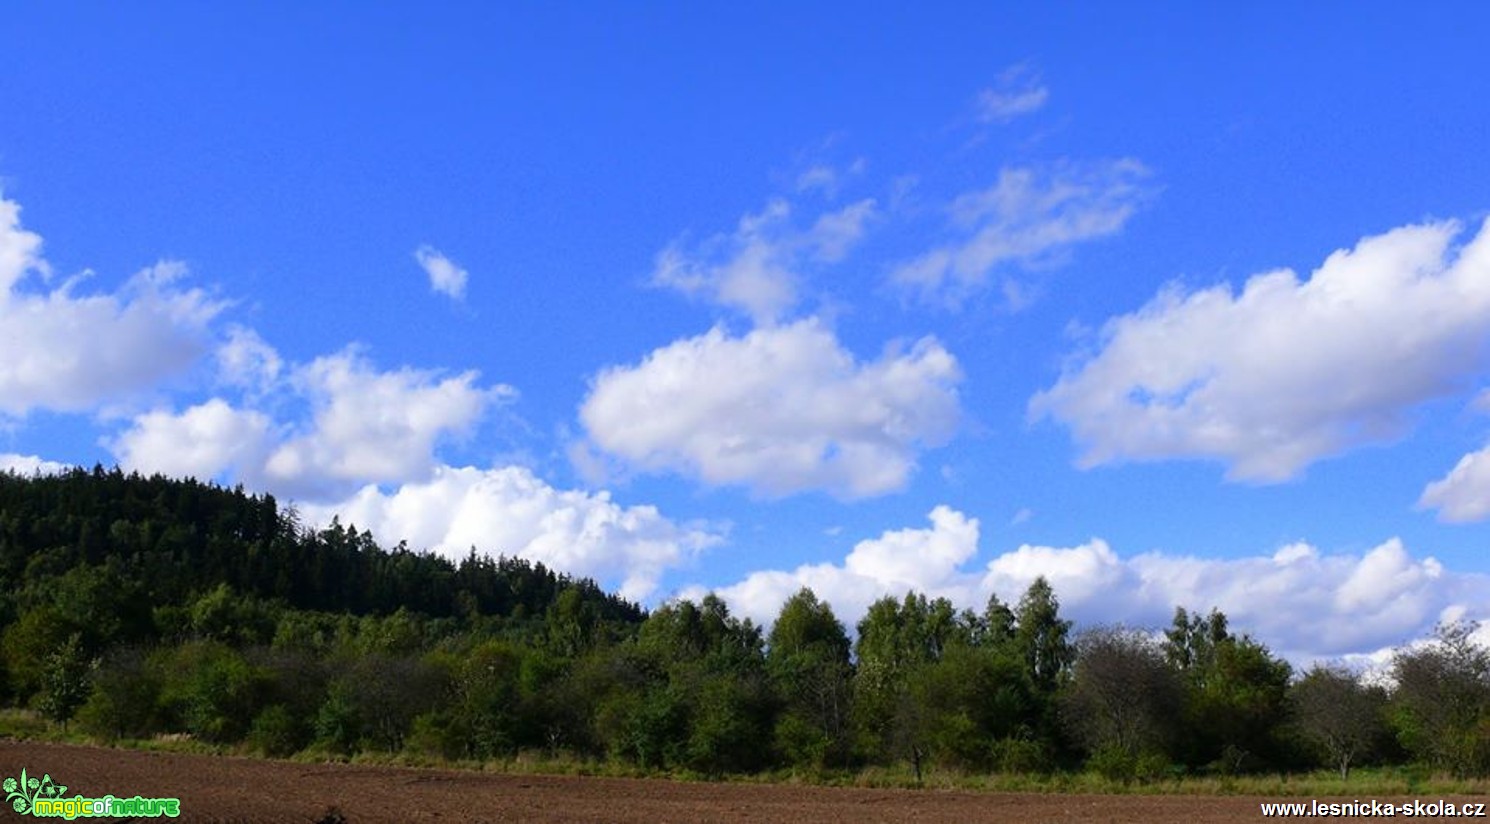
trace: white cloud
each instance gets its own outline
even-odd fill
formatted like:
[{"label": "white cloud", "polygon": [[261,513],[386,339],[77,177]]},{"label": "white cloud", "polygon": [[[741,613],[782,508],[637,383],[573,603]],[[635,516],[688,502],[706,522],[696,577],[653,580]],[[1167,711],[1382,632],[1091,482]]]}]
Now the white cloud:
[{"label": "white cloud", "polygon": [[1119,232],[1136,211],[1146,194],[1142,183],[1149,171],[1134,159],[1095,164],[1067,164],[1048,170],[1026,167],[1003,168],[997,183],[987,189],[961,195],[949,207],[955,239],[893,269],[892,282],[919,293],[925,299],[956,303],[985,287],[994,271],[1008,264],[1042,266],[1060,262],[1074,245]]},{"label": "white cloud", "polygon": [[[946,597],[963,606],[976,601],[979,575],[962,567],[978,553],[979,522],[945,506],[938,506],[929,514],[930,528],[886,531],[878,538],[859,541],[840,565],[826,563],[800,566],[793,571],[763,571],[752,573],[738,583],[714,591],[727,600],[733,610],[766,625],[773,621],[785,600],[805,585],[831,604],[838,618],[852,628],[875,600],[886,595],[899,597],[912,590],[934,597]],[[699,587],[684,592],[684,597],[698,598],[706,592]]]},{"label": "white cloud", "polygon": [[1053,387],[1031,399],[1032,417],[1048,416],[1067,424],[1083,448],[1081,465],[1090,466],[1127,459],[1212,458],[1228,463],[1228,478],[1270,483],[1294,477],[1313,461],[1362,445],[1393,440],[1411,428],[1412,412],[1421,402],[1462,391],[1485,368],[1490,337],[1490,229],[1485,229],[1451,261],[1445,257],[1460,225],[1449,222],[1401,228],[1363,240],[1351,251],[1336,251],[1304,282],[1288,269],[1250,277],[1239,295],[1224,285],[1191,293],[1169,286],[1140,311],[1107,321],[1098,353],[1070,367]]},{"label": "white cloud", "polygon": [[205,480],[219,478],[230,469],[255,474],[267,453],[271,425],[267,416],[256,411],[235,409],[222,399],[215,398],[177,414],[161,410],[152,411],[135,417],[131,428],[112,441],[109,446],[123,469],[149,474],[158,473],[173,477],[192,477]]},{"label": "white cloud", "polygon": [[426,244],[419,247],[414,253],[414,257],[428,277],[431,289],[458,301],[464,299],[469,273],[436,249]]},{"label": "white cloud", "polygon": [[219,346],[216,354],[218,363],[219,379],[223,384],[257,393],[269,392],[280,379],[284,365],[280,355],[252,329],[235,325],[228,330],[227,339]]},{"label": "white cloud", "polygon": [[397,483],[426,478],[435,467],[434,450],[438,440],[468,433],[492,403],[515,394],[510,387],[479,388],[475,371],[444,378],[436,372],[405,368],[381,373],[353,351],[319,358],[296,370],[291,382],[315,409],[312,430],[277,447],[264,468],[270,481],[320,498],[341,483]]},{"label": "white cloud", "polygon": [[867,224],[877,214],[874,200],[861,200],[839,210],[819,215],[808,230],[791,225],[792,208],[784,199],[771,201],[761,212],[744,216],[733,233],[714,235],[690,250],[680,242],[673,242],[658,255],[651,281],[653,285],[675,289],[689,296],[744,312],[758,324],[773,324],[788,314],[799,302],[804,269],[814,263],[823,264],[840,262],[863,236]]},{"label": "white cloud", "polygon": [[1360,556],[1349,554],[1323,555],[1311,546],[1291,545],[1272,555],[1223,560],[1177,557],[1154,553],[1137,556],[1125,564],[1136,574],[1140,589],[1156,601],[1150,613],[1164,602],[1207,608],[1214,605],[1227,613],[1236,629],[1249,632],[1296,659],[1336,657],[1350,653],[1362,653],[1405,642],[1429,633],[1443,611],[1457,605],[1481,617],[1490,617],[1490,601],[1483,595],[1490,578],[1479,574],[1447,572],[1435,558],[1414,558],[1395,537]]},{"label": "white cloud", "polygon": [[985,122],[1008,122],[1018,117],[1035,112],[1044,106],[1049,96],[1049,90],[1040,80],[1039,76],[1024,65],[1017,65],[1003,72],[995,86],[981,91],[977,99],[978,118]]},{"label": "white cloud", "polygon": [[1490,517],[1490,446],[1465,455],[1445,477],[1426,486],[1418,503],[1419,507],[1437,509],[1441,520],[1460,523],[1485,520]]},{"label": "white cloud", "polygon": [[134,275],[117,293],[73,294],[80,279],[71,280],[54,289],[22,289],[28,272],[44,273],[38,236],[19,230],[16,205],[0,199],[0,413],[20,417],[37,408],[68,412],[89,411],[103,403],[153,388],[163,380],[184,371],[206,351],[208,325],[226,306],[200,289],[182,289],[178,284],[187,272],[183,263],[161,262]]},{"label": "white cloud", "polygon": [[701,551],[720,542],[719,534],[702,526],[675,524],[650,506],[623,507],[610,499],[609,494],[555,489],[522,467],[486,469],[440,466],[427,481],[406,484],[389,494],[369,485],[343,503],[302,507],[301,513],[312,522],[324,524],[337,514],[343,523],[370,530],[380,542],[388,546],[406,539],[412,548],[429,549],[459,560],[473,547],[484,554],[522,557],[574,575],[594,578],[607,585],[618,582],[622,596],[639,601],[655,593],[660,577],[668,570],[688,563]]},{"label": "white cloud", "polygon": [[[278,382],[264,383],[238,407],[219,397],[177,413],[159,410],[136,416],[130,428],[107,444],[125,467],[212,479],[229,470],[251,486],[289,496],[324,500],[348,494],[363,484],[396,484],[427,479],[438,463],[435,452],[443,442],[468,434],[490,407],[516,394],[509,386],[479,387],[475,371],[447,377],[439,372],[407,368],[381,372],[353,349],[281,371],[278,353],[250,333],[232,339],[219,355],[223,372],[257,381],[279,374]],[[309,420],[276,420],[270,412],[309,406]],[[273,400],[269,411],[253,408],[255,404]]]},{"label": "white cloud", "polygon": [[20,220],[20,207],[18,203],[0,197],[0,301],[8,296],[15,285],[31,270],[47,275],[47,264],[41,257],[42,237],[22,228]]},{"label": "white cloud", "polygon": [[52,475],[61,474],[71,469],[69,465],[43,459],[34,455],[22,455],[14,453],[0,454],[0,473],[10,472],[27,477],[38,474],[45,475]]},{"label": "white cloud", "polygon": [[784,326],[757,329],[742,337],[731,337],[722,328],[654,350],[639,365],[607,369],[598,375],[579,413],[592,445],[643,471],[675,471],[715,485],[743,485],[772,497],[818,488],[847,499],[881,494],[904,487],[921,448],[944,444],[955,432],[960,412],[957,385],[962,377],[956,359],[931,337],[904,348],[888,348],[877,361],[859,363],[817,319],[808,319]]},{"label": "white cloud", "polygon": [[[1424,636],[1447,614],[1482,619],[1490,617],[1490,575],[1450,572],[1433,558],[1414,558],[1395,537],[1363,554],[1324,554],[1308,544],[1291,544],[1269,554],[1219,559],[1154,552],[1123,558],[1100,538],[1074,547],[1023,545],[977,566],[978,522],[944,506],[931,511],[932,528],[891,531],[857,544],[841,564],[803,565],[791,571],[770,570],[752,573],[740,582],[716,590],[739,613],[766,623],[773,621],[784,600],[802,586],[810,586],[851,627],[874,600],[915,590],[981,612],[990,592],[1013,604],[1036,577],[1045,576],[1060,599],[1063,614],[1083,624],[1120,622],[1139,627],[1167,626],[1176,605],[1204,611],[1217,607],[1227,614],[1235,631],[1249,633],[1295,662],[1367,654]],[[696,598],[705,591],[695,586],[683,594]]]}]

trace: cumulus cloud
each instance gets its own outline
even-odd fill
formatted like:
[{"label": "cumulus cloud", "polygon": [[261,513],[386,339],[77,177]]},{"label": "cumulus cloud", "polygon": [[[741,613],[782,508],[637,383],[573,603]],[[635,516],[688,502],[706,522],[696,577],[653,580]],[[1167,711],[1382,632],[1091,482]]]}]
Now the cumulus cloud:
[{"label": "cumulus cloud", "polygon": [[772,200],[761,212],[742,217],[733,233],[715,235],[691,248],[677,240],[659,253],[651,280],[654,286],[671,288],[695,298],[743,312],[757,323],[772,324],[784,317],[799,302],[804,268],[814,265],[840,262],[859,241],[877,210],[874,200],[862,200],[820,216],[805,230],[792,224],[792,206],[783,199]]},{"label": "cumulus cloud", "polygon": [[0,473],[7,472],[29,477],[35,475],[54,475],[64,473],[73,467],[68,465],[44,459],[34,455],[24,455],[13,453],[0,454]]},{"label": "cumulus cloud", "polygon": [[949,207],[953,239],[892,270],[891,282],[920,294],[924,299],[955,304],[985,287],[995,271],[1011,263],[1033,268],[1059,263],[1077,244],[1118,233],[1138,209],[1147,193],[1143,183],[1149,172],[1140,162],[1127,159],[1103,163],[1067,164],[1050,169],[1011,166],[1002,170],[994,186],[959,196]]},{"label": "cumulus cloud", "polygon": [[[251,333],[232,338],[219,355],[223,372],[261,382],[274,375],[281,376],[237,405],[218,397],[180,412],[157,410],[135,416],[129,429],[107,443],[125,468],[214,479],[228,472],[255,487],[290,496],[324,500],[347,494],[363,484],[396,484],[427,479],[438,464],[436,451],[443,442],[468,434],[490,408],[516,394],[509,386],[479,387],[475,371],[453,375],[418,369],[379,370],[353,348],[283,370],[278,353]],[[273,411],[309,407],[309,419],[276,421]]]},{"label": "cumulus cloud", "polygon": [[428,480],[404,485],[387,494],[370,485],[339,504],[304,506],[301,513],[313,523],[327,524],[333,516],[371,532],[386,546],[402,541],[458,559],[474,548],[487,554],[522,557],[573,575],[594,578],[606,585],[619,584],[622,596],[639,601],[653,595],[665,571],[689,563],[699,552],[722,541],[718,533],[704,526],[675,524],[650,506],[624,507],[612,501],[607,493],[555,489],[522,467],[486,469],[439,466]]},{"label": "cumulus cloud", "polygon": [[[1415,558],[1398,539],[1391,539],[1364,553],[1326,554],[1306,543],[1286,545],[1271,553],[1225,559],[1151,552],[1124,558],[1099,538],[1071,548],[1025,544],[978,565],[978,521],[944,506],[932,510],[930,528],[888,531],[880,537],[859,542],[841,564],[817,564],[755,572],[735,584],[715,590],[739,613],[769,624],[789,595],[806,585],[833,606],[840,619],[853,626],[875,599],[912,590],[951,599],[956,605],[981,611],[990,593],[1014,604],[1036,577],[1045,576],[1061,601],[1063,614],[1083,624],[1120,622],[1139,627],[1167,626],[1175,607],[1225,611],[1235,629],[1247,632],[1293,660],[1304,661],[1367,654],[1423,637],[1441,619],[1464,616],[1479,620],[1490,617],[1489,575],[1449,572],[1435,558]],[[695,598],[705,591],[695,586],[684,594]]]},{"label": "cumulus cloud", "polygon": [[267,416],[256,411],[236,409],[222,399],[215,398],[177,414],[162,409],[135,416],[131,427],[109,445],[123,469],[148,474],[160,473],[167,476],[218,479],[231,468],[254,475],[267,454],[271,424]]},{"label": "cumulus cloud", "polygon": [[[151,388],[167,378],[182,372],[207,351],[208,325],[227,305],[198,288],[182,288],[186,267],[178,262],[161,262],[138,273],[114,293],[77,294],[82,276],[49,288],[49,270],[41,255],[41,237],[20,227],[20,205],[0,198],[0,414],[21,417],[36,409],[79,413]],[[39,276],[40,283],[28,283],[32,275]]]},{"label": "cumulus cloud", "polygon": [[[1451,256],[1450,244],[1462,229],[1456,222],[1401,227],[1333,254],[1305,281],[1288,269],[1256,275],[1236,294],[1226,284],[1190,293],[1171,285],[1141,310],[1106,322],[1097,353],[1070,366],[1054,386],[1031,399],[1032,418],[1051,417],[1069,426],[1083,449],[1080,464],[1090,466],[1127,459],[1212,458],[1227,463],[1229,479],[1271,483],[1292,478],[1314,461],[1361,445],[1390,441],[1410,430],[1414,408],[1425,401],[1463,391],[1484,370],[1490,341],[1490,228]],[[1429,498],[1450,495],[1446,487]]]},{"label": "cumulus cloud", "polygon": [[1440,520],[1459,523],[1481,521],[1490,516],[1490,446],[1465,455],[1445,477],[1428,485],[1423,492],[1418,503],[1420,508],[1438,510]]},{"label": "cumulus cloud", "polygon": [[902,488],[915,468],[920,449],[945,443],[955,432],[960,412],[957,388],[961,375],[956,359],[931,337],[905,347],[890,347],[874,362],[858,362],[816,318],[756,330],[738,338],[720,328],[655,350],[638,365],[606,369],[596,377],[579,413],[592,445],[641,471],[681,473],[714,485],[741,485],[771,497],[819,488],[846,499],[872,496]]},{"label": "cumulus cloud", "polygon": [[1039,76],[1026,65],[1017,65],[1003,72],[994,86],[980,91],[977,100],[977,114],[980,121],[1005,123],[1024,115],[1032,113],[1043,107],[1048,100],[1049,90],[1041,81]]},{"label": "cumulus cloud", "polygon": [[380,372],[354,351],[318,358],[296,370],[291,383],[311,403],[314,410],[311,430],[279,446],[268,459],[265,470],[269,480],[319,496],[318,482],[367,482],[396,483],[425,478],[435,466],[434,447],[439,440],[469,432],[491,403],[514,394],[510,387],[500,386],[484,389],[476,385],[477,373],[470,371],[446,378],[436,372],[406,368]]},{"label": "cumulus cloud", "polygon": [[[963,606],[976,600],[979,575],[963,567],[978,552],[979,522],[945,506],[937,506],[929,515],[930,527],[886,531],[878,538],[859,541],[841,564],[815,564],[799,566],[793,571],[768,570],[752,573],[739,583],[713,590],[728,602],[733,610],[764,624],[772,623],[785,600],[805,585],[831,604],[837,616],[850,627],[856,624],[875,600],[886,595],[901,596],[911,589],[935,597],[946,597]],[[707,591],[696,587],[684,592],[685,597],[698,598]]]},{"label": "cumulus cloud", "polygon": [[458,301],[464,299],[468,276],[468,272],[438,250],[426,244],[419,247],[413,255],[428,277],[431,289]]}]

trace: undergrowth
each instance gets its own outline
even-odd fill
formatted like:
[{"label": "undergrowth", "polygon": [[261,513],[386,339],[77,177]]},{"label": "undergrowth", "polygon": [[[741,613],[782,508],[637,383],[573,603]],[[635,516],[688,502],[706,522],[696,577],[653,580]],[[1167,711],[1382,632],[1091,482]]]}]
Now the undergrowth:
[{"label": "undergrowth", "polygon": [[[961,790],[1055,794],[1135,794],[1330,798],[1474,795],[1490,794],[1490,779],[1463,779],[1429,772],[1416,765],[1357,769],[1345,780],[1332,770],[1304,773],[1213,776],[1180,775],[1148,780],[1119,781],[1093,772],[1056,771],[1045,773],[981,773],[944,769],[927,770],[920,782],[908,765],[872,766],[854,770],[780,770],[742,775],[709,775],[686,771],[660,771],[612,761],[525,751],[507,759],[483,760],[449,759],[417,752],[360,752],[349,756],[308,748],[281,760],[302,763],[326,763],[448,769],[507,774],[614,777],[896,789]],[[0,738],[160,752],[261,757],[244,746],[220,746],[177,735],[102,742],[75,730],[52,724],[29,710],[0,709]]]}]

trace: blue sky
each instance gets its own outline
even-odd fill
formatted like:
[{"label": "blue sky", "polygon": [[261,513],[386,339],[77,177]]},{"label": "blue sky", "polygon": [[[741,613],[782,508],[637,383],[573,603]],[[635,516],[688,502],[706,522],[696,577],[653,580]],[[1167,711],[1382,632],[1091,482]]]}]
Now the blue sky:
[{"label": "blue sky", "polygon": [[439,551],[521,554],[600,581],[648,604],[716,588],[741,612],[765,620],[795,587],[811,583],[851,623],[874,596],[917,588],[975,607],[1046,574],[1077,619],[1160,625],[1175,605],[1224,608],[1237,624],[1295,658],[1366,655],[1425,634],[1441,618],[1490,616],[1484,549],[1490,533],[1490,293],[1489,80],[1478,67],[1487,12],[1468,4],[1412,14],[1385,3],[1218,10],[1160,4],[924,7],[535,4],[280,4],[264,6],[45,4],[7,10],[0,42],[0,463],[22,470],[93,462],[203,477],[274,493],[317,521],[338,513],[384,539]]}]

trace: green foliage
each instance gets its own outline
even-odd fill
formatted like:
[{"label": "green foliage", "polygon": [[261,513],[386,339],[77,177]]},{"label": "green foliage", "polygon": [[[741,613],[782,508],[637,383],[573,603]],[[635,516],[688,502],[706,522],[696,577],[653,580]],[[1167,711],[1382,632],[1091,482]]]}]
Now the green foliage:
[{"label": "green foliage", "polygon": [[776,699],[769,686],[761,631],[752,622],[732,617],[723,601],[711,594],[696,605],[687,600],[667,605],[653,613],[640,628],[634,657],[629,662],[636,680],[649,685],[648,694],[638,701],[617,700],[610,712],[620,712],[621,750],[643,767],[685,768],[708,774],[749,771],[769,764]]},{"label": "green foliage", "polygon": [[405,747],[413,752],[450,760],[464,759],[469,756],[469,732],[461,727],[450,713],[437,710],[418,715],[413,719]]},{"label": "green foliage", "polygon": [[1106,744],[1094,750],[1087,762],[1088,769],[1108,780],[1127,784],[1137,781],[1152,782],[1164,778],[1170,771],[1170,762],[1163,754],[1150,751],[1134,752],[1114,744]]},{"label": "green foliage", "polygon": [[526,721],[521,686],[523,651],[507,642],[489,641],[466,653],[463,660],[450,662],[450,669],[454,674],[451,728],[459,731],[462,752],[466,757],[485,758],[510,755],[526,740],[523,727]]},{"label": "green foliage", "polygon": [[1448,771],[1457,776],[1483,775],[1490,771],[1490,653],[1472,640],[1473,625],[1458,623],[1438,626],[1434,644],[1400,653],[1394,661],[1393,672],[1397,685],[1391,704],[1392,720],[1402,743],[1412,755],[1434,768]]},{"label": "green foliage", "polygon": [[990,758],[992,770],[998,773],[1009,774],[1021,774],[1048,773],[1055,767],[1055,761],[1048,742],[1026,738],[1008,737],[993,741],[990,747]]},{"label": "green foliage", "polygon": [[999,742],[1011,742],[1028,730],[1037,705],[1030,681],[1017,658],[1006,648],[973,645],[962,641],[951,643],[938,659],[922,671],[913,686],[912,697],[920,706],[926,748],[934,763],[956,769],[987,770],[997,768],[1011,746],[998,747]]},{"label": "green foliage", "polygon": [[317,712],[314,724],[315,743],[324,749],[345,753],[360,749],[395,751],[402,749],[414,719],[449,699],[450,693],[447,675],[441,668],[416,658],[369,655],[346,662],[329,684],[325,699]]},{"label": "green foliage", "polygon": [[318,708],[312,724],[313,744],[319,749],[334,753],[349,754],[359,747],[362,724],[353,687],[348,679],[340,678],[332,682],[328,689],[324,700]]},{"label": "green foliage", "polygon": [[1015,612],[1015,629],[1013,643],[1023,657],[1036,690],[1042,695],[1053,695],[1074,660],[1074,649],[1069,638],[1072,623],[1059,617],[1059,602],[1047,580],[1042,576],[1036,578],[1023,595]]},{"label": "green foliage", "polygon": [[1187,729],[1182,748],[1187,763],[1228,775],[1281,764],[1287,757],[1283,735],[1289,720],[1288,688],[1293,669],[1252,638],[1230,634],[1226,616],[1215,609],[1207,617],[1191,616],[1180,607],[1164,644],[1165,655],[1183,679],[1186,689],[1184,716]]},{"label": "green foliage", "polygon": [[955,611],[947,599],[928,601],[924,595],[909,592],[901,602],[889,596],[873,603],[858,626],[859,637],[856,646],[858,665],[853,704],[857,721],[874,750],[910,760],[919,777],[927,750],[930,722],[918,695],[927,669],[938,659],[955,633],[966,631],[957,622]]},{"label": "green foliage", "polygon": [[25,610],[4,632],[2,645],[13,688],[17,696],[24,701],[42,689],[45,682],[49,657],[64,645],[77,631],[61,612],[49,603]]},{"label": "green foliage", "polygon": [[277,610],[261,600],[237,596],[227,584],[221,583],[198,598],[186,608],[187,627],[193,637],[236,645],[251,645],[268,643],[275,636],[279,617]]},{"label": "green foliage", "polygon": [[239,651],[215,641],[195,641],[162,652],[158,659],[162,675],[160,701],[166,716],[173,723],[201,740],[217,743],[242,740],[258,710],[264,685],[262,676]]},{"label": "green foliage", "polygon": [[773,735],[778,754],[790,765],[818,768],[845,765],[851,757],[852,737],[850,727],[853,673],[849,658],[850,644],[845,630],[827,603],[821,601],[806,587],[788,600],[775,621],[767,643],[766,668],[772,687],[784,705]]},{"label": "green foliage", "polygon": [[39,707],[46,717],[65,726],[87,698],[91,686],[90,679],[93,661],[84,651],[80,633],[72,633],[64,643],[47,655],[42,675],[42,690],[39,697]]},{"label": "green foliage", "polygon": [[196,481],[141,476],[98,467],[50,476],[26,476],[0,471],[0,576],[25,595],[28,610],[50,602],[83,634],[84,648],[91,652],[117,641],[139,641],[152,630],[148,607],[188,607],[188,624],[199,637],[227,640],[223,632],[262,633],[265,617],[254,613],[265,603],[280,602],[293,609],[386,616],[402,608],[434,618],[467,618],[489,615],[542,616],[566,590],[579,592],[577,611],[591,614],[597,631],[606,623],[636,624],[644,616],[638,607],[601,591],[591,580],[576,581],[521,559],[491,559],[474,553],[457,563],[433,554],[379,548],[368,533],[336,522],[322,531],[305,530],[292,512],[281,511],[273,496],[253,496]]},{"label": "green foliage", "polygon": [[126,741],[186,732],[191,747],[286,755],[301,751],[383,759],[438,758],[525,764],[536,757],[628,774],[660,770],[696,776],[776,771],[841,778],[860,766],[891,784],[952,782],[993,772],[1018,785],[1118,789],[1188,773],[1233,783],[1240,772],[1328,763],[1340,778],[1356,763],[1403,764],[1404,787],[1423,788],[1435,771],[1467,776],[1490,773],[1490,653],[1472,643],[1470,625],[1441,628],[1437,644],[1407,650],[1395,660],[1393,690],[1367,688],[1344,672],[1315,670],[1293,684],[1291,668],[1262,645],[1231,632],[1225,614],[1179,611],[1159,646],[1129,631],[1097,630],[1075,639],[1050,583],[1037,578],[1013,607],[993,596],[979,615],[915,592],[873,603],[853,643],[830,607],[805,588],[785,602],[768,635],[714,597],[666,604],[651,613],[535,563],[470,554],[458,562],[399,546],[388,551],[350,524],[309,530],[271,497],[100,468],[32,479],[0,472],[0,570],[9,585],[0,596],[0,698],[39,710],[56,723],[45,727],[29,709],[27,733],[67,737],[66,722],[97,738]]},{"label": "green foliage", "polygon": [[112,651],[101,660],[92,675],[92,691],[75,716],[79,726],[89,734],[105,740],[114,740],[145,737],[162,727],[158,705],[161,691],[160,676],[143,649],[136,647],[124,647]]},{"label": "green foliage", "polygon": [[265,709],[254,719],[247,736],[247,743],[254,752],[273,757],[284,757],[298,751],[308,743],[308,731],[302,717],[297,716],[282,704],[274,704]]}]

